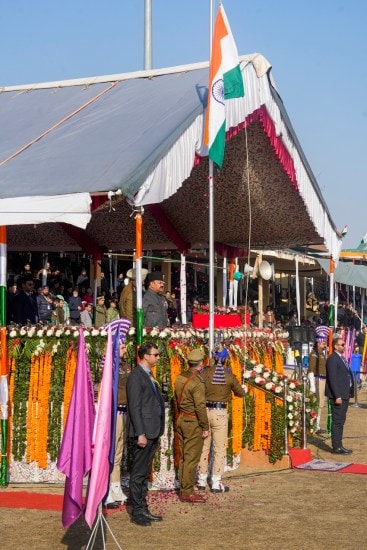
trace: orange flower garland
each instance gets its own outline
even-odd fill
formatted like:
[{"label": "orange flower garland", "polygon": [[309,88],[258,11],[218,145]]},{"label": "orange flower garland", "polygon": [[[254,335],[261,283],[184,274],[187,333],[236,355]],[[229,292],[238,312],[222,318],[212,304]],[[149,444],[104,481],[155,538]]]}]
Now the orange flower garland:
[{"label": "orange flower garland", "polygon": [[278,351],[276,351],[275,354],[275,371],[278,373],[283,375],[284,373],[284,363],[282,353]]},{"label": "orange flower garland", "polygon": [[173,354],[170,359],[171,377],[171,386],[173,393],[175,386],[175,382],[179,374],[181,373],[182,367],[181,361],[178,354]]},{"label": "orange flower garland", "polygon": [[260,389],[253,387],[251,387],[248,392],[255,397],[255,413],[254,436],[253,451],[268,450],[270,444],[271,428],[271,404],[266,401],[266,393]]},{"label": "orange flower garland", "polygon": [[30,381],[28,403],[27,426],[27,438],[26,461],[28,462],[37,461],[39,468],[47,468],[47,447],[48,425],[48,405],[50,388],[52,361],[51,353],[47,352],[39,356],[32,356],[31,362]]},{"label": "orange flower garland", "polygon": [[[243,397],[233,396],[232,401],[232,446],[233,454],[237,454],[241,452],[242,446],[243,418]],[[240,360],[237,356],[232,355],[230,359],[230,364],[232,372],[236,377],[241,384],[242,381],[242,366]]]},{"label": "orange flower garland", "polygon": [[264,352],[264,359],[263,361],[264,367],[269,368],[267,369],[272,370],[272,358],[271,351],[269,350],[267,350],[265,354]]},{"label": "orange flower garland", "polygon": [[9,385],[8,392],[9,390],[8,401],[8,428],[9,432],[8,433],[7,449],[8,463],[9,459],[11,450],[12,432],[13,423],[12,422],[13,404],[14,388],[14,381],[15,377],[14,374],[16,370],[16,358],[8,356],[8,361],[9,369],[8,367],[9,377]]},{"label": "orange flower garland", "polygon": [[70,404],[74,382],[75,373],[77,364],[77,359],[75,350],[73,346],[70,346],[67,352],[65,373],[64,390],[64,401],[63,424],[63,430],[65,427],[66,421]]}]

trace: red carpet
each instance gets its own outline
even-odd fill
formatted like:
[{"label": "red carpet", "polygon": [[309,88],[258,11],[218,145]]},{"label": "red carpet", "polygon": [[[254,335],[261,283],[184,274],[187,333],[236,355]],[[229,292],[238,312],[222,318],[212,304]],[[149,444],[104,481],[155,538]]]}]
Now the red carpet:
[{"label": "red carpet", "polygon": [[[21,491],[8,491],[5,489],[0,490],[0,507],[7,508],[18,508],[54,511],[62,512],[63,502],[63,494],[52,494]],[[103,514],[106,515],[117,512],[126,508],[126,505],[120,505],[120,507],[115,509],[109,509],[103,508]]]},{"label": "red carpet", "polygon": [[340,472],[338,473],[346,473],[363,474],[367,474],[367,465],[365,464],[351,464],[351,465],[338,471]]},{"label": "red carpet", "polygon": [[308,462],[312,460],[311,452],[309,449],[291,448],[289,450],[289,456],[291,460],[291,463],[293,468],[297,467],[297,466]]},{"label": "red carpet", "polygon": [[55,511],[61,511],[63,503],[63,495],[58,495],[43,493],[36,493],[24,491],[11,491],[4,490],[0,492],[0,507],[13,508],[22,508]]},{"label": "red carpet", "polygon": [[[289,454],[291,461],[292,467],[296,468],[301,465],[312,461],[311,451],[308,449],[289,448]],[[339,473],[364,474],[367,474],[367,464],[351,464],[343,468],[336,470]]]}]

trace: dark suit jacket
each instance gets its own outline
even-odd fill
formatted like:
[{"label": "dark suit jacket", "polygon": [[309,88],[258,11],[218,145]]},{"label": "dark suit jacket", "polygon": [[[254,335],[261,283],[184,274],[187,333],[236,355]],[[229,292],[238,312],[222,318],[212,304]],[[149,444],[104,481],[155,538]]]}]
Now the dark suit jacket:
[{"label": "dark suit jacket", "polygon": [[343,360],[337,352],[333,352],[328,358],[326,362],[326,382],[325,395],[333,399],[341,397],[343,399],[349,399],[349,397],[353,396],[354,392],[353,376],[350,370],[346,366]]},{"label": "dark suit jacket", "polygon": [[127,381],[128,427],[128,432],[130,437],[136,437],[144,433],[148,439],[154,439],[164,434],[165,421],[164,412],[164,402],[159,390],[156,392],[149,376],[140,365],[137,365],[130,374]]},{"label": "dark suit jacket", "polygon": [[23,291],[19,291],[21,292],[15,297],[14,304],[14,318],[15,322],[22,325],[26,325],[28,320],[32,324],[36,324],[38,321],[38,310],[36,298],[35,294],[28,294]]}]

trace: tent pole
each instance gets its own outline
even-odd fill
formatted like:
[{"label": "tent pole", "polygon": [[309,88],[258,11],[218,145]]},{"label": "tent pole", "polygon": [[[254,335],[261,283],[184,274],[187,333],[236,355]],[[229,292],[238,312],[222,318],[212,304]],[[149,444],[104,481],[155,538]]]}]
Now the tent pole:
[{"label": "tent pole", "polygon": [[6,282],[7,272],[7,235],[6,226],[0,226],[0,326],[6,326],[6,292],[7,286]]},{"label": "tent pole", "polygon": [[296,278],[296,294],[297,320],[299,326],[301,323],[300,299],[300,295],[299,266],[299,258],[297,254],[295,257]]},{"label": "tent pole", "polygon": [[136,322],[137,346],[141,346],[143,339],[143,320],[142,297],[142,230],[143,220],[142,216],[144,212],[143,207],[138,207],[135,217],[136,242],[135,246],[136,250],[135,256],[136,276],[137,309]]},{"label": "tent pole", "polygon": [[151,0],[145,0],[144,11],[144,69],[148,70],[152,69],[152,13]]},{"label": "tent pole", "polygon": [[7,266],[7,235],[6,226],[0,226],[0,376],[1,374],[0,385],[1,423],[1,436],[0,449],[1,453],[0,472],[0,486],[6,486],[8,483],[7,462],[8,415],[8,372],[7,349],[6,326],[6,288]]}]

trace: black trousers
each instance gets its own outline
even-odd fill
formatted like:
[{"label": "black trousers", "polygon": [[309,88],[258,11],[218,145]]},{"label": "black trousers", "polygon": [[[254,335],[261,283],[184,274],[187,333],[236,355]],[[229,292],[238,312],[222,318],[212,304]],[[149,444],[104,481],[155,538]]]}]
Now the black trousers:
[{"label": "black trousers", "polygon": [[134,439],[133,462],[130,477],[130,496],[132,504],[132,514],[137,515],[147,509],[148,507],[146,499],[148,488],[148,484],[152,466],[153,459],[158,445],[158,438],[152,439],[148,439],[146,447],[142,448],[137,445],[137,438]]},{"label": "black trousers", "polygon": [[335,399],[330,399],[331,406],[332,412],[332,422],[331,433],[332,445],[333,449],[336,449],[342,447],[343,431],[345,421],[349,403],[349,399],[343,399],[341,404],[335,404]]}]

